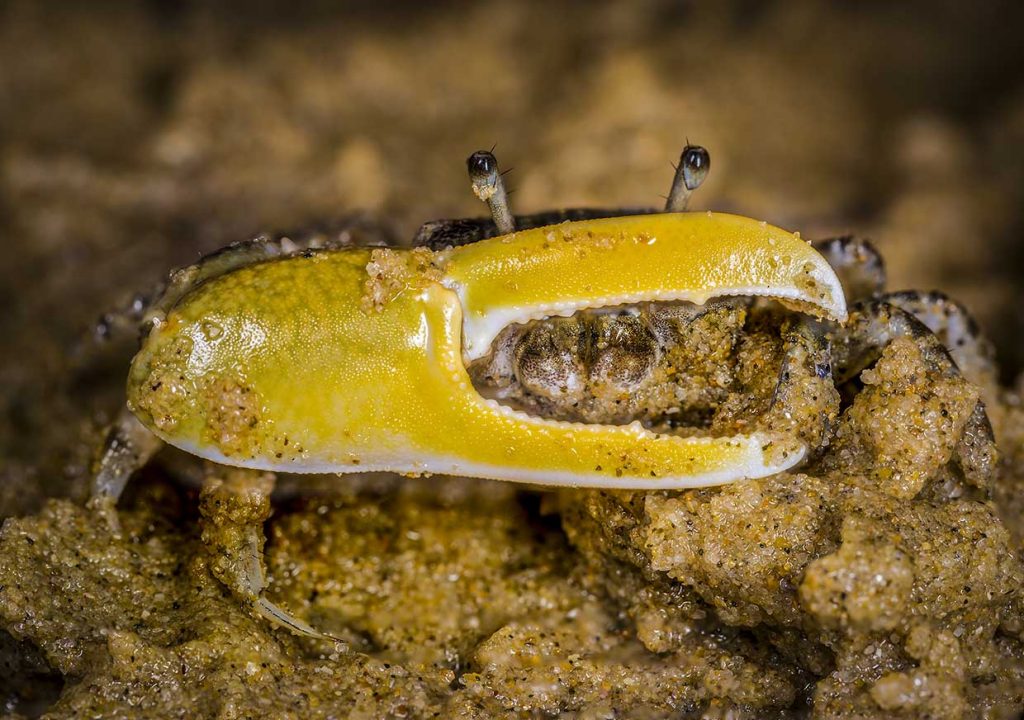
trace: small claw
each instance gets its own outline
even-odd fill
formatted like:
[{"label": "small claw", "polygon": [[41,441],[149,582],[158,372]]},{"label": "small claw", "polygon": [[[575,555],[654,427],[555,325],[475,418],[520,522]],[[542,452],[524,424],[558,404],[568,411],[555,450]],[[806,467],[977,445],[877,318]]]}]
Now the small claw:
[{"label": "small claw", "polygon": [[553,485],[634,488],[676,488],[718,484],[776,473],[799,463],[807,449],[793,436],[763,433],[721,438],[656,434],[640,427],[568,423],[532,417],[483,398],[473,389],[465,363],[483,354],[504,325],[596,307],[648,301],[686,300],[699,303],[724,294],[776,297],[822,316],[843,320],[846,311],[842,287],[824,258],[797,237],[765,224],[731,215],[696,213],[592,220],[524,231],[441,252],[347,249],[253,265],[209,281],[184,297],[149,337],[134,362],[129,382],[129,402],[142,421],[168,442],[200,456],[231,465],[290,472],[388,471],[415,474],[444,473]]}]

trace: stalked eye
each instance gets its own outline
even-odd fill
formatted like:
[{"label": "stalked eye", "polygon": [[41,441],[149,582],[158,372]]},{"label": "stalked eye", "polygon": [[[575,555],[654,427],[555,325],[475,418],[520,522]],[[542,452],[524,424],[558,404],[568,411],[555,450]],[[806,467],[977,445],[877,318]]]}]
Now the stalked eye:
[{"label": "stalked eye", "polygon": [[695,190],[703,183],[707,176],[710,168],[710,157],[708,152],[704,147],[687,145],[684,149],[681,158],[681,166],[683,170],[683,177],[686,188],[691,191]]},{"label": "stalked eye", "polygon": [[497,162],[495,156],[490,151],[478,151],[471,154],[467,160],[467,167],[471,178],[484,178],[497,170]]},{"label": "stalked eye", "polygon": [[505,234],[510,233],[515,230],[515,222],[510,209],[501,173],[499,172],[496,158],[491,151],[476,151],[467,160],[467,167],[473,192],[481,200],[487,203],[491,212],[494,223],[500,233]]},{"label": "stalked eye", "polygon": [[707,150],[703,147],[687,144],[681,154],[679,163],[676,167],[676,171],[670,193],[667,199],[665,208],[666,212],[681,212],[687,209],[692,194],[705,180],[710,168],[710,156]]}]

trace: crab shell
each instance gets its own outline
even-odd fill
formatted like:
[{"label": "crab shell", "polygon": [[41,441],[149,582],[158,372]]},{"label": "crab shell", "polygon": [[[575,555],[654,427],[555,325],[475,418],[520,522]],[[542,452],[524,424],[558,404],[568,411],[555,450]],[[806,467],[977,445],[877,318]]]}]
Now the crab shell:
[{"label": "crab shell", "polygon": [[559,422],[527,415],[481,397],[471,384],[465,365],[485,354],[503,326],[593,308],[645,301],[705,301],[725,294],[779,298],[804,311],[841,321],[846,315],[843,289],[825,258],[797,236],[753,219],[717,213],[680,213],[589,220],[528,230],[442,251],[353,248],[320,251],[253,264],[210,279],[184,295],[150,333],[133,362],[128,382],[129,407],[158,437],[190,453],[225,464],[293,473],[388,471],[411,474],[441,473],[553,485],[632,488],[677,488],[719,484],[776,473],[799,463],[806,450],[795,438],[765,432],[729,437],[682,437],[651,432],[636,423],[624,426]]}]

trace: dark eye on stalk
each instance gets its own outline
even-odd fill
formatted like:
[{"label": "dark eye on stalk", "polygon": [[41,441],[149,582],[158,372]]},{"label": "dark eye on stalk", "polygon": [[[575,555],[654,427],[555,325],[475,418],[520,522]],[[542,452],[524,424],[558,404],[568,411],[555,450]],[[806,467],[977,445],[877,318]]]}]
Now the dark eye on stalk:
[{"label": "dark eye on stalk", "polygon": [[471,154],[467,160],[467,167],[471,178],[489,175],[497,170],[497,162],[495,156],[490,151],[478,151]]},{"label": "dark eye on stalk", "polygon": [[687,209],[691,195],[704,181],[710,169],[710,155],[704,147],[687,144],[682,152],[673,181],[672,187],[665,206],[666,212],[681,212]]},{"label": "dark eye on stalk", "polygon": [[682,153],[681,162],[684,173],[684,182],[687,189],[693,191],[702,184],[708,173],[710,166],[710,157],[708,152],[704,147],[687,145]]},{"label": "dark eye on stalk", "polygon": [[507,196],[501,176],[498,171],[498,164],[496,158],[492,152],[483,150],[472,153],[467,160],[467,167],[473,191],[479,199],[487,202],[491,211],[493,220],[500,233],[505,234],[513,232],[515,228],[514,220],[509,207]]}]

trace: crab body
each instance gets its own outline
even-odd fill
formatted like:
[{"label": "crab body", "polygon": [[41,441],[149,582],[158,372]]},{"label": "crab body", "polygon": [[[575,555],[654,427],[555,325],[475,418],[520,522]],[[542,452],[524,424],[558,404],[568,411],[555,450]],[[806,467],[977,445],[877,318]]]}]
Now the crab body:
[{"label": "crab body", "polygon": [[775,473],[799,463],[807,448],[792,434],[768,430],[724,437],[657,434],[639,425],[585,424],[538,418],[486,399],[474,388],[466,367],[486,354],[504,327],[593,309],[649,301],[702,303],[721,296],[770,296],[820,316],[841,321],[846,312],[842,286],[826,260],[801,238],[761,222],[719,213],[673,213],[587,220],[525,230],[443,250],[346,248],[311,251],[249,264],[209,278],[182,294],[155,324],[134,361],[128,383],[129,408],[159,438],[199,456],[236,466],[301,473],[382,470],[411,474],[446,473],[544,484],[643,488],[700,486]]},{"label": "crab body", "polygon": [[[358,217],[335,232],[266,237],[236,243],[172,274],[159,292],[101,320],[98,336],[141,327],[144,338],[128,377],[128,404],[111,427],[94,472],[90,504],[117,528],[116,503],[131,475],[154,457],[164,442],[220,464],[275,472],[230,471],[211,464],[203,472],[204,541],[218,550],[211,572],[259,616],[307,637],[336,640],[267,598],[262,525],[276,473],[396,472],[411,475],[441,473],[550,485],[644,489],[680,489],[733,482],[827,461],[829,444],[837,441],[841,398],[892,341],[911,342],[936,374],[977,378],[993,373],[990,348],[962,306],[939,293],[885,293],[884,263],[870,242],[847,237],[812,243],[765,223],[728,214],[683,212],[711,162],[704,148],[686,146],[664,212],[576,209],[513,216],[494,156],[481,150],[466,161],[475,194],[490,205],[492,218],[428,221],[407,248]],[[998,457],[983,401],[978,399],[952,457],[957,493],[989,494]]]}]

